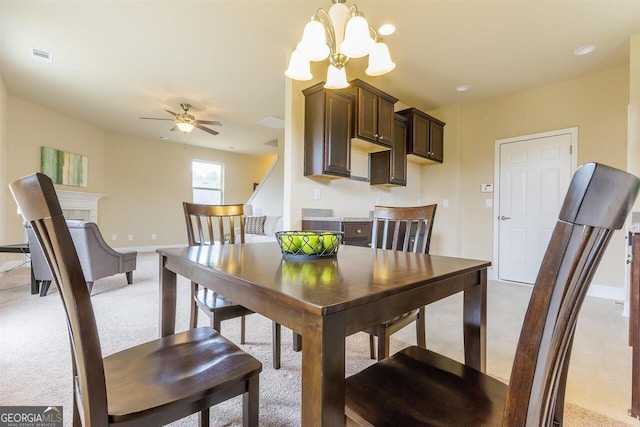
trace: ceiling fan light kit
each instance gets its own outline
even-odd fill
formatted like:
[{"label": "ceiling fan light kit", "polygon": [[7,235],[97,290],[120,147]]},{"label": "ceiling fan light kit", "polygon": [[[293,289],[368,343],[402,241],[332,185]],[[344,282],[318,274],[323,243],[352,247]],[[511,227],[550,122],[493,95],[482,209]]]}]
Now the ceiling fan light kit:
[{"label": "ceiling fan light kit", "polygon": [[369,55],[369,65],[365,72],[369,75],[376,76],[387,74],[395,68],[396,64],[392,61],[388,47],[368,23],[362,13],[358,11],[356,6],[347,7],[344,0],[334,0],[329,12],[319,8],[305,27],[302,38],[291,56],[288,68],[284,74],[291,79],[304,81],[309,80],[313,77],[310,71],[310,61],[322,61],[329,58],[329,64],[325,88],[332,89],[344,88],[349,86],[346,76],[345,68],[351,58],[360,58]]},{"label": "ceiling fan light kit", "polygon": [[174,119],[160,118],[140,117],[140,119],[159,120],[175,120],[175,125],[170,131],[180,130],[184,133],[189,133],[195,128],[197,128],[213,135],[217,135],[220,133],[203,125],[208,125],[223,126],[219,121],[198,120],[192,115],[187,112],[191,109],[191,105],[187,103],[181,103],[180,105],[183,110],[183,113],[178,113],[168,110],[164,110],[175,117]]}]

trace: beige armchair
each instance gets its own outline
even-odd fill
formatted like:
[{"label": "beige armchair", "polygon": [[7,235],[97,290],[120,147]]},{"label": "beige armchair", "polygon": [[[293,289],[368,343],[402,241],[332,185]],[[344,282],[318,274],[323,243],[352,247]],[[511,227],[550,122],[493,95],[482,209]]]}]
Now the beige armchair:
[{"label": "beige armchair", "polygon": [[[96,224],[89,221],[68,220],[67,224],[76,249],[89,291],[90,293],[94,281],[102,278],[121,273],[126,274],[127,284],[133,283],[133,272],[136,268],[137,252],[128,250],[114,250],[105,242]],[[53,277],[34,233],[28,223],[24,225],[27,229],[28,240],[31,256],[32,269],[35,281],[40,284],[40,296],[46,296]]]}]

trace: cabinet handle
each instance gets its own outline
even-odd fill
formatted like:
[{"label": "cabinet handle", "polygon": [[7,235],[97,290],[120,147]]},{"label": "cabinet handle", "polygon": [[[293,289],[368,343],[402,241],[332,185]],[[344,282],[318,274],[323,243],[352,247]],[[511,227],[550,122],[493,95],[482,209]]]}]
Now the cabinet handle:
[{"label": "cabinet handle", "polygon": [[373,136],[377,138],[380,136],[377,134],[376,134]]},{"label": "cabinet handle", "polygon": [[357,229],[356,232],[356,233],[361,234],[362,232],[362,230],[361,229]]}]

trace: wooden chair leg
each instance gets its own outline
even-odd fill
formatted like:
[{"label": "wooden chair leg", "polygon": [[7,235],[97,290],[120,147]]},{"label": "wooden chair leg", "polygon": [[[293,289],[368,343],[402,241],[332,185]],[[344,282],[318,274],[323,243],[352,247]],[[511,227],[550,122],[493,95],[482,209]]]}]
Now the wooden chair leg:
[{"label": "wooden chair leg", "polygon": [[274,369],[280,369],[281,363],[281,325],[276,322],[272,322],[272,340],[273,352],[272,350],[273,356],[273,365]]},{"label": "wooden chair leg", "polygon": [[426,335],[425,312],[425,307],[420,307],[418,315],[416,322],[417,346],[421,347],[426,348]]},{"label": "wooden chair leg", "polygon": [[259,376],[257,374],[248,380],[247,392],[243,393],[243,427],[257,427],[259,419]]},{"label": "wooden chair leg", "polygon": [[205,409],[200,412],[199,422],[201,427],[209,427],[210,423],[209,421],[210,417],[210,412],[209,408]]},{"label": "wooden chair leg", "polygon": [[221,334],[221,321],[220,321],[218,316],[215,316],[215,313],[211,313],[211,327]]},{"label": "wooden chair leg", "polygon": [[46,296],[48,292],[49,288],[51,284],[51,281],[41,281],[40,297]]},{"label": "wooden chair leg", "polygon": [[125,273],[126,275],[127,284],[132,284],[133,282],[133,271],[129,271]]},{"label": "wooden chair leg", "polygon": [[241,333],[240,342],[241,344],[245,344],[245,316],[241,316]]},{"label": "wooden chair leg", "polygon": [[370,357],[371,359],[375,359],[375,347],[374,336],[371,334],[369,334],[370,352]]},{"label": "wooden chair leg", "polygon": [[195,295],[197,291],[198,286],[196,282],[191,282],[190,313],[190,319],[189,326],[191,330],[197,327],[198,307],[195,301]]},{"label": "wooden chair leg", "polygon": [[388,357],[389,355],[390,336],[387,330],[385,329],[383,330],[379,330],[378,337],[378,362]]},{"label": "wooden chair leg", "polygon": [[297,352],[301,351],[302,349],[302,336],[294,331],[292,334],[293,334],[292,338],[293,342],[293,350]]},{"label": "wooden chair leg", "polygon": [[73,398],[73,411],[72,426],[75,427],[82,427],[82,420],[80,416],[79,409],[78,407],[76,393],[74,389]]}]

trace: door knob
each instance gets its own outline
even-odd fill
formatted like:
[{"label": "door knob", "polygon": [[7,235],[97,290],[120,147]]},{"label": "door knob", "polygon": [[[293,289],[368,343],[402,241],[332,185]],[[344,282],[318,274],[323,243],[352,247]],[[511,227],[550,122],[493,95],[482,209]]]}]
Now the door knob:
[{"label": "door knob", "polygon": [[498,219],[505,221],[503,220],[508,220],[512,218],[507,216],[502,216]]}]

